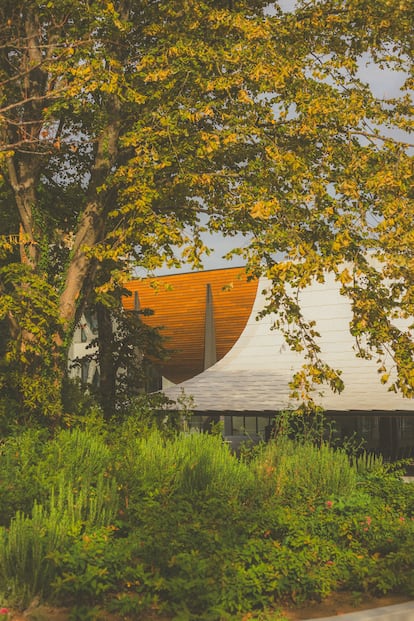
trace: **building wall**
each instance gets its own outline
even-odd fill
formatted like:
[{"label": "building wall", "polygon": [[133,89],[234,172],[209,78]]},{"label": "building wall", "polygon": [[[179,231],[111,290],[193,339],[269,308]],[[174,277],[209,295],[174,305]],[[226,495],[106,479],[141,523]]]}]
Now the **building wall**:
[{"label": "building wall", "polygon": [[97,326],[95,318],[89,314],[82,315],[80,322],[75,328],[73,337],[68,356],[69,360],[68,364],[70,376],[75,379],[81,380],[83,384],[90,384],[98,382],[99,370],[95,361],[88,361],[84,360],[78,363],[75,361],[83,359],[94,352],[96,348],[91,348],[91,343],[97,336]]},{"label": "building wall", "polygon": [[[199,375],[165,391],[172,400],[183,391],[194,399],[196,411],[211,412],[242,412],[257,411],[275,413],[282,410],[295,410],[301,403],[303,398],[292,398],[290,383],[295,373],[306,363],[305,352],[292,351],[287,344],[281,331],[274,328],[275,316],[269,313],[258,319],[258,315],[266,305],[266,296],[262,292],[271,286],[265,278],[259,282],[257,295],[252,311],[245,328],[236,343],[220,361]],[[314,282],[300,292],[299,301],[306,320],[316,320],[315,328],[320,334],[319,342],[321,359],[335,369],[339,369],[346,388],[341,392],[334,392],[326,385],[316,385],[313,395],[315,402],[325,410],[348,413],[354,411],[414,412],[414,400],[388,390],[389,386],[381,383],[375,356],[370,360],[359,357],[356,343],[349,330],[349,325],[352,315],[350,300],[340,293],[340,285],[331,274],[327,274],[325,282]],[[392,369],[392,359],[386,361]]]},{"label": "building wall", "polygon": [[218,361],[228,353],[243,331],[250,315],[257,291],[258,280],[248,281],[243,267],[223,269],[164,276],[153,279],[135,280],[130,282],[125,286],[132,294],[123,298],[123,306],[131,311],[138,302],[140,309],[152,309],[153,315],[143,316],[143,320],[151,326],[160,328],[165,339],[165,347],[171,351],[169,359],[160,365],[162,375],[175,384],[196,376],[204,370],[205,335],[207,288],[209,284],[212,297],[216,356]]}]

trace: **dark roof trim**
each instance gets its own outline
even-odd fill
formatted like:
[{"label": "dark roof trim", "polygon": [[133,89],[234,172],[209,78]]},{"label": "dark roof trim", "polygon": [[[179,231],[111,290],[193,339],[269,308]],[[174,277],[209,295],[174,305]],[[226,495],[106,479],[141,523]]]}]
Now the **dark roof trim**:
[{"label": "dark roof trim", "polygon": [[[336,416],[414,416],[414,408],[412,411],[402,410],[343,410],[339,411],[329,410],[325,411],[324,415],[329,417]],[[258,411],[246,410],[225,410],[221,411],[215,410],[200,410],[194,409],[194,414],[204,416],[267,416],[276,416],[279,411],[269,410],[262,410]]]}]

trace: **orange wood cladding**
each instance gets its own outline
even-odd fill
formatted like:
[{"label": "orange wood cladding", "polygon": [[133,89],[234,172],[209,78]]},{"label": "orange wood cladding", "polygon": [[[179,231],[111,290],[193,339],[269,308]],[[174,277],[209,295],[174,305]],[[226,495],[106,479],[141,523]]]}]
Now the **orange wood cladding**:
[{"label": "orange wood cladding", "polygon": [[126,286],[133,295],[123,298],[123,306],[130,311],[134,308],[134,292],[138,292],[140,309],[148,308],[154,311],[154,315],[141,317],[145,322],[153,327],[162,328],[161,333],[165,338],[165,347],[173,352],[168,360],[162,363],[161,369],[164,376],[171,381],[177,383],[190,378],[203,371],[204,357],[204,337],[207,284],[211,286],[213,302],[217,360],[221,359],[232,347],[242,332],[250,315],[256,295],[258,284],[257,280],[247,281],[244,269],[239,267],[171,275],[148,279],[130,281]]}]

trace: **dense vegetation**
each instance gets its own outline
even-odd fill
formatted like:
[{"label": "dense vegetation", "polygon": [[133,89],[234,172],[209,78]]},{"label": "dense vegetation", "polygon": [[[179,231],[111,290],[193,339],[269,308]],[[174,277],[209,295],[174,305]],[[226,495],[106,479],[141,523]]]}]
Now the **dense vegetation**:
[{"label": "dense vegetation", "polygon": [[[339,370],[329,368],[321,358],[315,325],[301,314],[297,291],[331,271],[351,302],[353,317],[350,328],[358,343],[358,355],[375,356],[382,382],[410,397],[414,395],[414,350],[411,328],[400,319],[413,317],[414,286],[412,253],[413,173],[412,161],[413,5],[403,0],[300,0],[291,3],[253,0],[1,0],[0,13],[0,412],[24,424],[34,417],[58,424],[69,347],[75,326],[84,310],[98,308],[102,406],[116,403],[110,315],[118,309],[122,286],[132,273],[146,274],[166,264],[200,266],[205,247],[203,232],[245,236],[246,242],[235,248],[253,276],[266,275],[272,282],[268,310],[280,312],[279,328],[286,331],[290,346],[307,352],[307,367],[295,379],[295,390],[301,396],[311,384],[328,383],[335,391],[343,388]],[[379,72],[386,83],[390,71],[402,88],[376,87],[369,76]]]},{"label": "dense vegetation", "polygon": [[[371,458],[354,459],[326,443],[281,435],[266,447],[238,459],[218,437],[163,431],[164,411],[153,426],[153,411],[145,409],[145,421],[137,423],[129,403],[137,395],[126,386],[119,405],[118,368],[136,385],[136,346],[141,354],[159,352],[159,342],[136,318],[119,313],[122,288],[136,268],[146,275],[163,265],[200,267],[205,247],[202,233],[243,234],[249,242],[233,251],[244,259],[250,276],[266,275],[272,282],[267,311],[279,313],[276,322],[292,348],[305,352],[306,365],[291,382],[294,392],[304,399],[324,382],[337,391],[343,387],[339,369],[331,369],[321,358],[315,323],[302,317],[298,292],[331,271],[352,304],[351,332],[356,340],[358,355],[377,359],[380,381],[408,397],[414,397],[414,317],[412,117],[413,55],[412,3],[395,0],[298,0],[287,10],[269,0],[48,0],[1,0],[0,9],[0,434],[0,604],[23,607],[35,596],[71,607],[73,620],[93,618],[95,607],[109,609],[126,619],[158,612],[180,619],[236,619],[246,612],[255,616],[284,602],[320,598],[337,589],[413,593],[414,487],[403,484],[398,472]],[[98,316],[100,399],[107,420],[78,416],[87,400],[67,379],[68,348],[82,313],[94,309]],[[365,64],[376,71],[394,71],[402,87],[380,97],[360,73]],[[112,333],[115,318],[122,339]],[[109,422],[116,411],[119,425]]]},{"label": "dense vegetation", "polygon": [[345,450],[311,437],[294,440],[282,432],[270,443],[235,457],[219,436],[165,432],[155,428],[145,433],[133,416],[114,430],[95,417],[82,427],[62,430],[51,439],[43,431],[27,430],[4,439],[0,448],[0,605],[24,607],[37,595],[49,602],[70,607],[72,619],[95,619],[99,608],[117,613],[120,619],[136,619],[160,613],[180,620],[240,619],[250,611],[250,618],[280,618],[273,612],[285,603],[324,599],[331,591],[344,590],[372,594],[398,593],[414,596],[414,485],[402,482],[400,470],[370,456],[351,457]]}]

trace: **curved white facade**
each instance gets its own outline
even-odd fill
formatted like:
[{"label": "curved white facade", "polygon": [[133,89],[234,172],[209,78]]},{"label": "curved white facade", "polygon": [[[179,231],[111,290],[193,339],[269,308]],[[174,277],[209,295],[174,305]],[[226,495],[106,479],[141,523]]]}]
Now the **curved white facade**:
[{"label": "curved white facade", "polygon": [[[300,404],[291,399],[289,384],[295,371],[299,369],[305,361],[302,355],[290,350],[280,331],[271,329],[275,319],[270,314],[257,321],[257,314],[266,305],[263,291],[270,284],[265,280],[261,280],[252,312],[245,328],[239,339],[225,357],[207,370],[192,379],[166,389],[165,394],[173,400],[183,393],[193,398],[193,410],[205,412],[272,412],[288,409],[294,409]],[[339,291],[339,286],[332,275],[327,275],[325,284],[315,283],[303,290],[300,297],[302,310],[306,319],[315,319],[316,328],[320,334],[321,358],[332,367],[341,370],[345,388],[340,394],[334,393],[325,385],[320,388],[324,391],[323,397],[314,396],[315,402],[327,411],[345,412],[350,411],[399,411],[414,412],[414,401],[389,391],[387,385],[381,384],[375,360],[360,359],[356,355],[355,341],[348,330],[351,317],[350,303]]]}]

